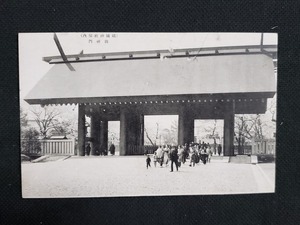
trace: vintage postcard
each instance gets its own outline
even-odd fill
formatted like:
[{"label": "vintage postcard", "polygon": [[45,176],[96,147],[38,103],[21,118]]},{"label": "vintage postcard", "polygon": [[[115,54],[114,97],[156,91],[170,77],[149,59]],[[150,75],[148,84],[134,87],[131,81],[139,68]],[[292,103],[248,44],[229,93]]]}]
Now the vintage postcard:
[{"label": "vintage postcard", "polygon": [[19,33],[20,98],[22,194],[23,198],[50,198],[191,195],[209,195],[271,193],[275,192],[277,70],[277,33],[134,33],[84,32],[82,33]]}]

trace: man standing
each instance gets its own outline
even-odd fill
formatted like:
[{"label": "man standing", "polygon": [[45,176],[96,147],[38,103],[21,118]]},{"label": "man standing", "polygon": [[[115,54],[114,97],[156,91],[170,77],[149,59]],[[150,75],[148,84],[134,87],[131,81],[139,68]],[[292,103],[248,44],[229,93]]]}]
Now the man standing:
[{"label": "man standing", "polygon": [[178,152],[176,148],[176,147],[173,146],[171,150],[170,159],[171,157],[171,171],[169,172],[173,172],[173,163],[175,163],[176,169],[178,172]]},{"label": "man standing", "polygon": [[109,150],[112,156],[113,155],[115,154],[115,147],[113,143],[112,143]]},{"label": "man standing", "polygon": [[182,163],[184,164],[186,161],[189,155],[189,150],[188,145],[189,144],[185,143],[183,153],[183,159]]},{"label": "man standing", "polygon": [[218,146],[218,153],[219,157],[222,151],[222,147],[220,143]]},{"label": "man standing", "polygon": [[149,156],[150,155],[147,155],[146,164],[147,170],[149,166],[150,167],[151,167],[150,162],[151,164],[151,160]]},{"label": "man standing", "polygon": [[90,154],[91,149],[90,144],[91,143],[88,143],[86,149],[86,153],[88,157]]}]

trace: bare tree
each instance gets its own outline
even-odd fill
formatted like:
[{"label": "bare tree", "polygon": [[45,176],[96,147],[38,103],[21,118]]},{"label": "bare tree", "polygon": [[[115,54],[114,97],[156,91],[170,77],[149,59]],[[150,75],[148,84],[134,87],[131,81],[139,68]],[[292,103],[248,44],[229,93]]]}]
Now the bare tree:
[{"label": "bare tree", "polygon": [[251,123],[252,119],[245,115],[239,116],[236,115],[235,118],[235,137],[236,141],[238,144],[238,152],[239,154],[243,154],[244,152],[244,145],[246,141],[246,139],[250,139],[249,140],[252,138],[252,134],[251,131],[254,125],[254,123]]},{"label": "bare tree", "polygon": [[264,128],[267,126],[266,121],[262,121],[260,113],[256,115],[236,115],[235,118],[235,138],[238,145],[238,150],[239,154],[243,154],[244,149],[244,145],[247,140],[257,139],[260,140],[264,139]]},{"label": "bare tree", "polygon": [[74,130],[71,128],[72,122],[71,120],[68,120],[59,122],[53,124],[53,128],[52,133],[53,131],[59,135],[63,135],[65,136],[71,134],[73,134]]},{"label": "bare tree", "polygon": [[220,137],[219,136],[217,132],[216,134],[217,124],[217,120],[214,120],[213,126],[211,127],[204,128],[205,132],[208,132],[209,134],[209,138],[212,138],[214,143],[213,145],[214,153],[215,155],[216,153],[217,143],[216,139]]},{"label": "bare tree", "polygon": [[252,121],[253,125],[253,136],[258,139],[263,139],[264,137],[263,131],[263,127],[265,127],[265,123],[263,122],[262,121],[260,115],[256,115],[256,117],[254,117]]},{"label": "bare tree", "polygon": [[159,123],[156,123],[157,128],[156,129],[155,142],[155,146],[157,143],[159,130]]},{"label": "bare tree", "polygon": [[177,145],[178,126],[177,120],[173,120],[170,129],[164,129],[161,133],[161,135],[164,140],[165,144]]},{"label": "bare tree", "polygon": [[145,128],[144,129],[145,133],[147,138],[151,144],[151,145],[156,146],[157,144],[157,143],[159,136],[159,123],[156,122],[156,128],[155,135],[154,137],[154,132],[151,128],[150,131]]},{"label": "bare tree", "polygon": [[[235,118],[235,139],[238,145],[239,154],[243,154],[244,145],[247,140],[249,140],[249,141],[254,139],[260,141],[264,139],[268,136],[268,132],[275,130],[274,123],[275,121],[276,123],[276,96],[273,97],[275,98],[268,100],[267,112],[266,114],[248,115],[236,115]],[[272,118],[267,114],[270,113]]]},{"label": "bare tree", "polygon": [[272,120],[270,121],[275,122],[276,122],[276,112],[277,104],[276,95],[275,95],[272,100],[271,100],[267,110],[271,113],[272,117]]},{"label": "bare tree", "polygon": [[44,107],[39,109],[35,108],[34,108],[30,111],[33,113],[35,122],[38,124],[39,130],[41,135],[45,138],[47,138],[48,132],[58,127],[59,125],[59,123],[58,118],[61,113],[55,108],[51,108],[47,106]]},{"label": "bare tree", "polygon": [[144,128],[145,133],[147,138],[153,146],[154,146],[157,144],[153,142],[148,133],[146,128]]},{"label": "bare tree", "polygon": [[21,127],[23,128],[27,126],[28,125],[28,121],[27,114],[21,107],[20,110],[20,119]]},{"label": "bare tree", "polygon": [[146,138],[151,144],[152,145],[162,144],[160,139],[162,139],[165,144],[177,145],[178,128],[178,124],[177,120],[174,120],[174,122],[173,120],[169,129],[167,128],[160,131],[159,127],[159,123],[156,123],[156,127],[154,132],[154,128],[152,129],[148,129],[144,128]]}]

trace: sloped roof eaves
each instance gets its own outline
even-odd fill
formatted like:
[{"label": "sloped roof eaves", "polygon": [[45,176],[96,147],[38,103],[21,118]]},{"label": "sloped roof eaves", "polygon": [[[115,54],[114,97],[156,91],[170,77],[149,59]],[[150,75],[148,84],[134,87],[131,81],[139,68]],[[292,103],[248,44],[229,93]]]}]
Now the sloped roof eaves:
[{"label": "sloped roof eaves", "polygon": [[129,60],[119,61],[76,63],[72,64],[76,71],[72,72],[63,64],[54,65],[44,77],[37,84],[26,97],[25,100],[29,102],[33,100],[66,99],[99,98],[133,96],[189,95],[198,94],[235,93],[276,92],[274,71],[272,59],[264,55],[241,55],[239,56],[216,56],[197,58],[176,58],[163,60],[155,59],[127,61]]},{"label": "sloped roof eaves", "polygon": [[204,103],[206,102],[210,102],[210,100],[216,101],[239,100],[239,99],[248,100],[253,99],[272,98],[276,92],[254,92],[252,93],[229,93],[207,94],[180,95],[164,95],[142,96],[132,96],[102,97],[80,98],[63,98],[41,99],[27,99],[26,101],[30,104],[39,104],[43,105],[54,104],[96,104],[100,103],[109,105],[109,103],[114,104],[130,104],[131,101],[133,105],[134,104],[149,103],[152,101],[154,103],[158,102],[159,103],[176,103],[184,101],[187,102],[189,101],[194,102],[200,102]]}]

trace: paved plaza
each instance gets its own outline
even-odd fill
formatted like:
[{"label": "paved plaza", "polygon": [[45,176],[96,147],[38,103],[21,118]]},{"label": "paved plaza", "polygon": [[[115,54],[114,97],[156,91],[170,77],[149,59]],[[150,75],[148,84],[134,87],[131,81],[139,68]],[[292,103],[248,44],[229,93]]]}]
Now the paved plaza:
[{"label": "paved plaza", "polygon": [[35,163],[22,163],[22,194],[24,198],[49,198],[72,197],[99,197],[122,196],[150,196],[173,195],[192,195],[225,194],[262,193],[269,193],[274,192],[275,176],[275,164],[243,164],[225,163],[214,159],[210,164],[200,164],[190,168],[187,162],[176,172],[170,173],[170,166],[161,168],[160,166],[154,167],[153,161],[151,164],[152,168],[146,169],[146,156],[133,156],[79,157],[75,156],[62,161],[55,161]]}]

